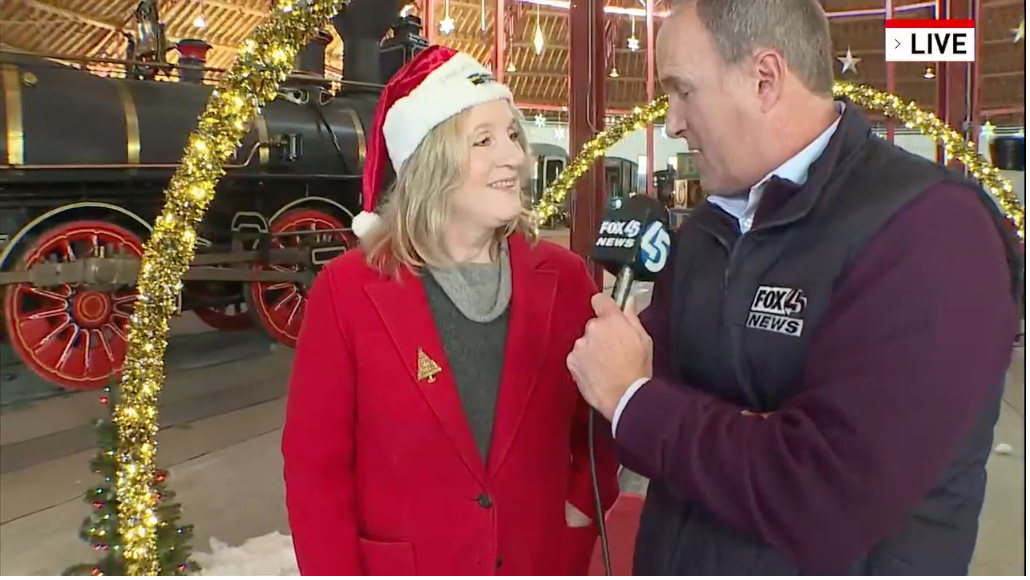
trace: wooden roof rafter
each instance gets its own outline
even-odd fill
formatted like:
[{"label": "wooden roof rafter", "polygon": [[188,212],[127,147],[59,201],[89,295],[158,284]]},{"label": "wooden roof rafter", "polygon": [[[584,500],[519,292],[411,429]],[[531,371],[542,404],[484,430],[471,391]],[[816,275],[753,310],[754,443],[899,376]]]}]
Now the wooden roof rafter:
[{"label": "wooden roof rafter", "polygon": [[[132,13],[138,0],[0,0],[0,33],[4,46],[30,51],[88,56],[124,57],[125,41],[122,33],[132,30]],[[520,101],[555,106],[567,104],[568,10],[551,6],[535,6],[526,0],[504,0],[518,3],[522,10],[508,53],[516,71],[506,75]],[[208,57],[210,66],[225,68],[236,54],[236,48],[267,15],[270,0],[161,0],[161,11],[171,40],[186,37],[201,38],[215,46]],[[980,65],[984,73],[981,89],[983,107],[997,109],[1022,107],[1025,96],[1024,44],[1013,44],[1012,30],[1025,14],[1025,0],[982,0]],[[645,29],[643,18],[613,15],[608,20],[616,30],[615,64],[620,78],[607,80],[608,104],[614,109],[626,109],[645,100]],[[884,88],[883,38],[882,17],[876,15],[832,21],[835,56],[842,55],[849,46],[859,59],[858,74],[840,75],[839,63],[834,63],[839,78]],[[449,0],[456,29],[451,36],[437,35],[438,41],[471,53],[485,64],[492,60],[496,0]],[[934,108],[936,101],[935,83],[921,78],[926,66],[898,63],[897,90],[903,98],[916,100],[926,108]],[[823,0],[828,11],[881,8],[880,0]],[[539,56],[532,45],[537,11],[545,37],[545,51]],[[326,60],[333,70],[340,70],[340,42],[335,38]],[[642,7],[639,0],[605,0],[609,6],[622,10]],[[642,50],[629,51],[625,44],[633,20]],[[436,0],[437,15],[422,15],[427,25],[436,26],[443,13],[444,0]],[[904,13],[903,18],[932,18],[933,10],[926,8]],[[202,14],[208,25],[204,30],[193,27],[193,21]],[[920,4],[925,0],[894,0],[897,6]],[[1022,122],[1022,112],[996,122]],[[480,12],[484,12],[487,30],[481,30]],[[667,0],[657,1],[658,11],[665,10]],[[665,20],[657,18],[657,27]]]}]

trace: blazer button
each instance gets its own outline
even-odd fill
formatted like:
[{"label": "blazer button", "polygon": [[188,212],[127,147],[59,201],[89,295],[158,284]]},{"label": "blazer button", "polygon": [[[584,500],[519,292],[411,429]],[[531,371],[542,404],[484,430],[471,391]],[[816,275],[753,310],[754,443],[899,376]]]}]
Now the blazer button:
[{"label": "blazer button", "polygon": [[477,500],[480,506],[485,509],[492,507],[492,501],[488,495],[484,493],[479,496]]},{"label": "blazer button", "polygon": [[503,559],[500,557],[499,556],[496,560],[496,568],[499,569],[502,567],[503,563]]}]

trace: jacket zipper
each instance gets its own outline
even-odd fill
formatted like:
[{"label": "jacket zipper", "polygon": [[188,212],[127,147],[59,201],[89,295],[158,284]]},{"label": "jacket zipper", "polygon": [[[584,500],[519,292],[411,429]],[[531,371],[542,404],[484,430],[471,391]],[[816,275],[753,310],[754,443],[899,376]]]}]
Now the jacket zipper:
[{"label": "jacket zipper", "polygon": [[736,254],[746,233],[742,233],[739,237],[735,239],[732,245],[727,247],[729,255],[724,274],[723,297],[725,298],[727,293]]},{"label": "jacket zipper", "polygon": [[727,254],[727,263],[724,269],[723,292],[723,297],[725,298],[730,278],[732,264],[740,241],[744,235],[743,233],[739,236],[731,243],[725,239],[716,232],[703,224],[699,224],[699,229],[711,236],[723,247]]}]

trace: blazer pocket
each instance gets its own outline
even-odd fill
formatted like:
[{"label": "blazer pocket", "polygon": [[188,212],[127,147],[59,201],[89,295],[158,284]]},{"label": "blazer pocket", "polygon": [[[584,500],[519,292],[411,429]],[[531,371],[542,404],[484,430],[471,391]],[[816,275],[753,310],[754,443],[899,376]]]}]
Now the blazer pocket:
[{"label": "blazer pocket", "polygon": [[416,575],[415,555],[413,545],[409,542],[391,542],[377,541],[359,537],[359,548],[365,575],[378,576],[411,576]]}]

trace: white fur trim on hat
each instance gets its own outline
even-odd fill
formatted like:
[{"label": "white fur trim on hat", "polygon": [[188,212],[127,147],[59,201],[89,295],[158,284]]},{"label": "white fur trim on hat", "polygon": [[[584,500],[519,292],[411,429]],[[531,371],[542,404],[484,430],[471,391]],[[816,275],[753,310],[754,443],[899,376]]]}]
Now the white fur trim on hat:
[{"label": "white fur trim on hat", "polygon": [[379,224],[381,220],[378,214],[362,211],[352,219],[351,227],[353,232],[360,240],[364,240]]},{"label": "white fur trim on hat", "polygon": [[417,147],[430,131],[445,120],[473,106],[495,100],[514,100],[510,89],[505,85],[493,79],[492,73],[468,54],[458,53],[429,74],[411,93],[395,102],[385,116],[383,127],[384,140],[394,169],[399,170],[405,160],[412,155]]}]

